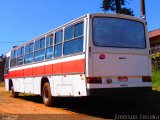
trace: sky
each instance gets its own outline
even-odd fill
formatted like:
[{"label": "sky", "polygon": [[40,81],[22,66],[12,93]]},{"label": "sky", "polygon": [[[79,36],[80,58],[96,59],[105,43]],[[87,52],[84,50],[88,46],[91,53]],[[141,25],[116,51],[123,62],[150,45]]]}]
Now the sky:
[{"label": "sky", "polygon": [[[88,13],[103,13],[102,9],[100,8],[102,3],[102,0],[0,0],[0,55],[4,54],[8,51],[14,46],[16,46],[32,39],[55,28],[64,24],[72,20]],[[145,0],[146,8],[146,14],[148,26],[148,31],[151,31],[160,28],[160,9],[159,4],[160,6],[160,0]],[[134,10],[135,17],[139,17],[140,15],[140,0],[127,0],[127,2],[126,6],[132,8],[133,12]]]}]

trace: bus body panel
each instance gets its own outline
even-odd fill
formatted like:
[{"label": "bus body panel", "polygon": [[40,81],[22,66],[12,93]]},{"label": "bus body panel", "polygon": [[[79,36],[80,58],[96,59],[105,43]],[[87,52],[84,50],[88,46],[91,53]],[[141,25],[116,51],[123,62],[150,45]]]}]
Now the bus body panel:
[{"label": "bus body panel", "polygon": [[[148,76],[149,71],[148,70],[148,55],[144,55],[128,54],[118,54],[104,53],[98,52],[100,53],[95,53],[91,56],[93,56],[93,76]],[[105,57],[104,59],[100,59],[100,55],[103,54],[105,55]]]}]

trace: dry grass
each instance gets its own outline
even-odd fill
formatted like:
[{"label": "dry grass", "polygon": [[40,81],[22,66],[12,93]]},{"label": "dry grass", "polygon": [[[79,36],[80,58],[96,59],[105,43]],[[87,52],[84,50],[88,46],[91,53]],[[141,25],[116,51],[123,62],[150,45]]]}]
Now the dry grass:
[{"label": "dry grass", "polygon": [[5,85],[3,84],[5,83],[0,81],[0,87],[4,87]]},{"label": "dry grass", "polygon": [[156,86],[158,87],[153,87],[152,90],[159,91],[160,91],[160,86]]}]

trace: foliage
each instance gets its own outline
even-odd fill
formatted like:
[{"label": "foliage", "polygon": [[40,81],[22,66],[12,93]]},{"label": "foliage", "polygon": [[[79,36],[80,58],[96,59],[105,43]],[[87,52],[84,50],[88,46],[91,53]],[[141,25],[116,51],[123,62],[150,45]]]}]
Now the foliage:
[{"label": "foliage", "polygon": [[160,85],[160,70],[156,69],[153,69],[152,72],[152,81],[153,87],[159,87]]},{"label": "foliage", "polygon": [[122,7],[125,6],[126,0],[103,0],[101,8],[104,10],[102,11],[106,11],[105,12],[110,10],[117,13],[129,15],[134,16],[133,12],[130,8]]},{"label": "foliage", "polygon": [[151,56],[152,62],[152,80],[153,88],[155,88],[160,87],[160,52],[155,52],[157,53],[153,53]]},{"label": "foliage", "polygon": [[158,68],[160,71],[160,52],[156,52],[155,54],[154,52],[151,56],[152,61],[152,65],[153,69],[157,70]]}]

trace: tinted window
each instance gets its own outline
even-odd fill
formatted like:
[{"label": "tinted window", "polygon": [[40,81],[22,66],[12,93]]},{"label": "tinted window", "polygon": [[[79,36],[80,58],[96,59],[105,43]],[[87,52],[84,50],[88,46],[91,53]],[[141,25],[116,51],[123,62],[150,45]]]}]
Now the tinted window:
[{"label": "tinted window", "polygon": [[32,54],[27,54],[25,57],[25,63],[31,63],[33,60],[33,54],[31,53]]},{"label": "tinted window", "polygon": [[83,34],[83,25],[84,27],[83,22],[80,23],[76,24],[75,27],[75,34],[74,32],[75,36],[76,37],[84,35]]},{"label": "tinted window", "polygon": [[17,54],[17,50],[15,50],[11,52],[11,56],[10,65],[11,67],[16,66],[16,61],[17,63],[16,58]]},{"label": "tinted window", "polygon": [[28,54],[29,52],[29,45],[26,45],[25,48],[25,53]]},{"label": "tinted window", "polygon": [[14,51],[12,51],[11,54],[11,58],[14,58]]},{"label": "tinted window", "polygon": [[60,32],[56,32],[55,35],[55,44],[62,42],[62,31],[58,31]]},{"label": "tinted window", "polygon": [[53,54],[53,47],[50,47],[46,49],[46,59],[51,59]]},{"label": "tinted window", "polygon": [[24,57],[22,56],[23,57],[18,57],[17,60],[17,65],[22,65],[23,63]]},{"label": "tinted window", "polygon": [[17,57],[17,50],[15,50],[14,53],[14,57]]},{"label": "tinted window", "polygon": [[40,47],[41,49],[45,47],[45,38],[44,38],[40,40]]},{"label": "tinted window", "polygon": [[11,58],[15,58],[17,53],[16,49],[15,51],[12,51],[11,54]]},{"label": "tinted window", "polygon": [[12,58],[14,59],[11,59],[10,64],[11,67],[14,67],[16,64],[16,58]]},{"label": "tinted window", "polygon": [[9,57],[6,57],[5,63],[4,74],[8,74],[9,68]]},{"label": "tinted window", "polygon": [[68,40],[73,38],[74,36],[74,27],[72,26],[69,27],[64,30],[64,40]]},{"label": "tinted window", "polygon": [[17,56],[20,56],[21,54],[21,49],[20,47],[17,51]]},{"label": "tinted window", "polygon": [[44,60],[44,49],[36,52],[35,51],[34,58],[35,62]]},{"label": "tinted window", "polygon": [[6,57],[5,66],[5,68],[9,68],[9,57]]},{"label": "tinted window", "polygon": [[46,47],[52,46],[53,44],[53,35],[49,35],[51,36],[47,36],[46,39]]},{"label": "tinted window", "polygon": [[63,48],[64,55],[66,55],[82,52],[83,50],[83,22],[82,22],[80,23],[79,23],[65,29],[64,34],[65,35],[64,38],[68,41],[64,41],[64,50]]},{"label": "tinted window", "polygon": [[35,41],[35,51],[36,51],[45,47],[45,38]]},{"label": "tinted window", "polygon": [[31,43],[25,46],[25,54],[32,53],[33,51],[33,43]]},{"label": "tinted window", "polygon": [[40,40],[36,40],[38,41],[35,41],[35,48],[34,49],[35,51],[40,49]]},{"label": "tinted window", "polygon": [[59,45],[55,45],[54,50],[54,57],[58,57],[62,56],[62,44],[57,44]]},{"label": "tinted window", "polygon": [[17,56],[25,55],[24,54],[24,47],[20,48],[19,48],[17,52]]},{"label": "tinted window", "polygon": [[143,23],[135,21],[125,19],[111,18],[94,18],[93,21],[93,39],[94,45],[98,46],[107,47],[111,47],[128,48],[138,48],[143,49],[146,47],[145,42],[145,34],[144,27]]},{"label": "tinted window", "polygon": [[24,47],[22,47],[21,50],[21,54],[24,55]]},{"label": "tinted window", "polygon": [[83,38],[82,37],[77,39],[69,41],[68,41],[64,43],[64,55],[72,54],[80,52],[84,51],[83,50]]},{"label": "tinted window", "polygon": [[30,53],[33,52],[33,44],[32,42],[29,46],[29,51]]}]

